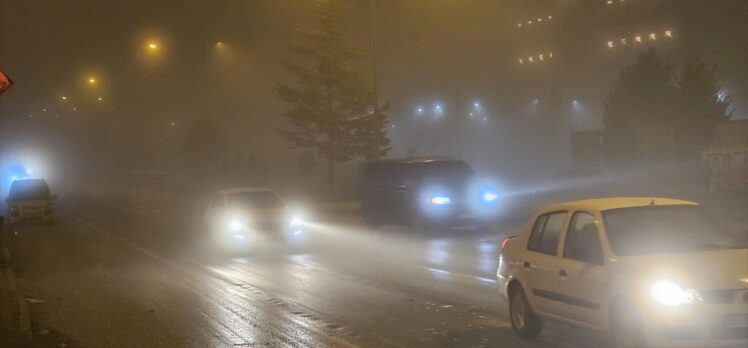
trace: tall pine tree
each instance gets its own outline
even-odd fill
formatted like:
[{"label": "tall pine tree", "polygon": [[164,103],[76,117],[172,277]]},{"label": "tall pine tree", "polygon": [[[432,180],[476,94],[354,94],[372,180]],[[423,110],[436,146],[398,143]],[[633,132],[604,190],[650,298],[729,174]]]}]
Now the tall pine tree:
[{"label": "tall pine tree", "polygon": [[297,59],[284,61],[284,65],[297,79],[294,85],[282,84],[277,87],[279,98],[291,105],[284,113],[291,127],[287,129],[280,129],[279,133],[295,148],[311,149],[327,162],[328,183],[331,188],[334,183],[336,163],[349,161],[357,157],[376,158],[386,155],[389,148],[389,139],[386,132],[388,106],[375,108],[372,104],[372,92],[365,87],[365,75],[355,67],[359,49],[349,42],[340,26],[340,3],[335,0],[318,0],[316,14],[317,26],[313,28],[307,27],[299,30],[305,40],[305,44],[291,48]]}]

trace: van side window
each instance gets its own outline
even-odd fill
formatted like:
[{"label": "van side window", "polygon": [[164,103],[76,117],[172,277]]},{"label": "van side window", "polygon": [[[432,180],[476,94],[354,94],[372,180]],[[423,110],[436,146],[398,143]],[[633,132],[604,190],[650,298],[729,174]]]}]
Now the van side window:
[{"label": "van side window", "polygon": [[567,212],[558,212],[544,215],[538,218],[531,234],[529,243],[528,244],[528,250],[534,251],[550,255],[556,255],[562,229],[566,220]]}]

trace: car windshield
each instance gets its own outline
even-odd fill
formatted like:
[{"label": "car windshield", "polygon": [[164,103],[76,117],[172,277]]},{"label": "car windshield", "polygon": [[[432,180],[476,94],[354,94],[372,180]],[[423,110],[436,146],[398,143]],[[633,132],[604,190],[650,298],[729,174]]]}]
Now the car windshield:
[{"label": "car windshield", "polygon": [[690,205],[676,205],[672,206],[651,206],[608,210],[603,212],[603,219],[610,246],[615,254],[621,256],[629,256],[665,253],[677,253],[723,249],[742,248],[746,247],[745,241],[728,233],[718,225],[710,215],[701,207]]},{"label": "car windshield", "polygon": [[465,163],[461,161],[436,161],[432,162],[414,163],[410,164],[409,173],[414,177],[420,179],[446,181],[450,182],[463,181],[468,179],[474,175],[472,169]]},{"label": "car windshield", "polygon": [[229,194],[227,197],[227,203],[229,207],[241,209],[266,209],[279,208],[283,206],[281,201],[273,191],[259,191],[255,192],[244,192]]},{"label": "car windshield", "polygon": [[13,183],[9,195],[9,199],[12,201],[35,200],[42,200],[51,198],[50,191],[48,186],[44,182],[36,181],[31,181],[27,182],[23,181],[18,181]]}]

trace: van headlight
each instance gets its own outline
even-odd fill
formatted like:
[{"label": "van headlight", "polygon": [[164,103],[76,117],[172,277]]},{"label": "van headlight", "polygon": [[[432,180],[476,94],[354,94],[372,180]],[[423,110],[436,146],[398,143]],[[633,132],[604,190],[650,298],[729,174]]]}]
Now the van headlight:
[{"label": "van headlight", "polygon": [[672,281],[663,279],[654,282],[650,288],[650,294],[655,301],[660,304],[673,307],[685,304],[697,303],[701,301],[699,294],[693,289],[685,289]]}]

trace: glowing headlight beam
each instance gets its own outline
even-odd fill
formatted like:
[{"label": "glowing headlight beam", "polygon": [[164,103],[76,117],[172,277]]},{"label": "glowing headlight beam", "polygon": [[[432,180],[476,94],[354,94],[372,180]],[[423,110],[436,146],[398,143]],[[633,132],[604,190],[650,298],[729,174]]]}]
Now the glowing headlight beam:
[{"label": "glowing headlight beam", "polygon": [[231,220],[228,225],[229,229],[230,230],[235,232],[238,231],[244,230],[246,227],[247,226],[243,223],[239,221],[235,220]]},{"label": "glowing headlight beam", "polygon": [[697,292],[692,289],[684,289],[675,283],[669,280],[658,280],[650,287],[650,294],[655,301],[661,304],[672,307],[684,304],[695,303],[701,300]]},{"label": "glowing headlight beam", "polygon": [[488,202],[492,202],[497,200],[498,198],[498,194],[494,192],[485,192],[482,197],[484,201]]}]

